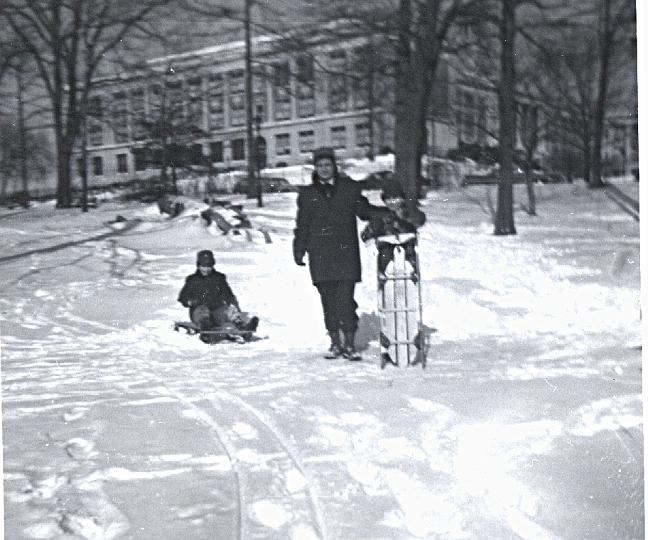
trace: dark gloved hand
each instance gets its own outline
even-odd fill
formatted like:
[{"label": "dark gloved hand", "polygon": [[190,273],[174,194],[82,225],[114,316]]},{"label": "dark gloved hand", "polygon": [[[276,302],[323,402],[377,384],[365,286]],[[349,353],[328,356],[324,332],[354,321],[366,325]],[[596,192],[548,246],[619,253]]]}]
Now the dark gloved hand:
[{"label": "dark gloved hand", "polygon": [[306,264],[303,260],[306,252],[294,250],[293,254],[295,263],[299,266],[305,266]]}]

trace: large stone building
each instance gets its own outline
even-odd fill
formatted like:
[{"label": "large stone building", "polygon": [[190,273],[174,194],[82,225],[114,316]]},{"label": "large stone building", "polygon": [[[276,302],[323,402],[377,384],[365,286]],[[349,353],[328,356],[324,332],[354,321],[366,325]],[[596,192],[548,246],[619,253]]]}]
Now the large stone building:
[{"label": "large stone building", "polygon": [[[178,137],[169,134],[167,147],[180,144],[189,149],[187,160],[195,164],[210,160],[214,169],[244,169],[246,165],[246,103],[243,41],[150,60],[138,71],[96,81],[88,129],[89,170],[91,186],[158,174],[160,141],[151,144],[151,139],[159,138],[159,124],[175,125]],[[306,53],[283,54],[276,52],[272,39],[260,37],[253,41],[255,63],[253,91],[255,135],[260,137],[265,148],[264,162],[270,167],[307,163],[316,146],[332,146],[341,159],[388,151],[393,147],[393,119],[389,86],[376,77],[370,90],[368,79],[353,71],[361,43],[330,44],[318,45]],[[453,82],[458,80],[444,60],[440,66],[428,124],[429,152],[442,157],[461,140],[474,143],[483,138],[475,129],[474,123],[488,91],[483,89],[453,89]],[[462,113],[458,114],[451,109],[456,95],[460,98]]]}]

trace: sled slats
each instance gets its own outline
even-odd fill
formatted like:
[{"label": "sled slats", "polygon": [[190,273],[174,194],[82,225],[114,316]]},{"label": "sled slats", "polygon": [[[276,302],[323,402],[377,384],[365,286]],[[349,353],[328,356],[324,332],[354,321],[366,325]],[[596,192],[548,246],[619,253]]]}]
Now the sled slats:
[{"label": "sled slats", "polygon": [[[384,269],[384,275],[378,275],[378,310],[381,322],[380,335],[380,364],[382,370],[387,365],[399,366],[403,365],[412,366],[420,364],[424,368],[426,350],[423,337],[420,269],[417,258],[415,268],[405,258],[405,250],[402,245],[395,244],[392,261]],[[378,243],[382,238],[376,238]]]}]

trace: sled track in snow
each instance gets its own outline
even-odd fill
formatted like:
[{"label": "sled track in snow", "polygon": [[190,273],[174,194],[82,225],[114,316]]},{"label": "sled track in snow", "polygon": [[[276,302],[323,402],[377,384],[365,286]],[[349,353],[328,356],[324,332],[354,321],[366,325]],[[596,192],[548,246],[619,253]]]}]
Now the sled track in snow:
[{"label": "sled track in snow", "polygon": [[[305,492],[308,503],[307,511],[310,515],[310,523],[300,522],[313,527],[313,531],[319,540],[328,540],[321,509],[317,497],[312,488],[310,480],[301,461],[292,446],[274,423],[257,409],[239,397],[212,384],[206,384],[214,393],[204,398],[214,410],[212,414],[206,408],[198,406],[193,398],[187,396],[180,390],[159,376],[153,366],[147,363],[147,371],[151,378],[168,390],[170,396],[174,397],[194,412],[197,419],[210,427],[215,438],[224,450],[233,471],[234,485],[237,495],[236,522],[237,540],[246,540],[257,537],[261,529],[248,514],[248,500],[245,487],[249,484],[252,473],[249,466],[237,456],[244,449],[237,446],[228,433],[228,429],[214,419],[215,412],[222,416],[227,405],[236,411],[230,415],[230,423],[245,422],[252,424],[257,431],[264,432],[270,436],[259,439],[265,444],[269,442],[279,450],[270,457],[284,456],[291,462],[294,468],[303,478],[305,483],[303,489],[292,494],[285,484],[285,500],[294,505],[300,504],[299,491]],[[197,374],[182,370],[186,380],[194,380]],[[288,507],[288,511],[294,511],[294,507]],[[271,500],[276,501],[276,494]],[[242,410],[248,414],[241,415]],[[251,417],[253,422],[248,422]]]}]

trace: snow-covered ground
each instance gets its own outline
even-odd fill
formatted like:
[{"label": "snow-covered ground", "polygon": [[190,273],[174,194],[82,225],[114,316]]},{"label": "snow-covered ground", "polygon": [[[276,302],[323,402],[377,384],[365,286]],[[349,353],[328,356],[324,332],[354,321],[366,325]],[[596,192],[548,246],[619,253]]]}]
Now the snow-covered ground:
[{"label": "snow-covered ground", "polygon": [[[175,220],[159,214],[155,205],[107,202],[86,214],[43,204],[28,210],[0,210],[3,411],[5,538],[262,539],[627,539],[644,538],[638,225],[603,194],[578,185],[538,185],[538,218],[516,211],[517,236],[493,237],[487,203],[496,198],[492,186],[431,193],[422,206],[429,220],[420,233],[425,325],[433,329],[427,368],[378,369],[374,247],[363,247],[364,282],[357,288],[364,362],[321,359],[327,344],[317,296],[305,269],[293,265],[291,250],[296,194],[266,195],[264,209],[242,200],[256,225],[269,229],[274,243],[221,234],[198,220],[199,203]],[[261,315],[260,341],[209,346],[172,328],[172,321],[187,318],[176,298],[185,276],[193,270],[196,250],[214,249],[219,270],[225,272],[244,309]],[[516,186],[516,199],[524,200],[523,186]]]}]

